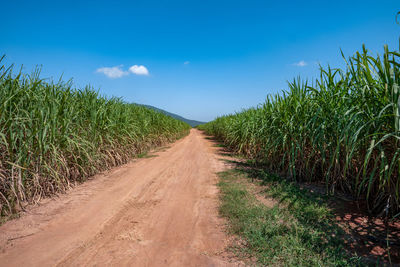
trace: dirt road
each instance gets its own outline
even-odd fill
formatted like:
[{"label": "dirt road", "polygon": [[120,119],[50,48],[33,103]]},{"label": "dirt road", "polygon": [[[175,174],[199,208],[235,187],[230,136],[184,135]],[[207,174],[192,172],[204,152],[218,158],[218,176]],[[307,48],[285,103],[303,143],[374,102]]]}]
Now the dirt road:
[{"label": "dirt road", "polygon": [[224,253],[228,239],[224,232],[222,219],[218,217],[218,191],[216,185],[217,179],[215,172],[224,169],[223,163],[217,159],[214,146],[197,130],[193,129],[190,135],[178,141],[163,151],[155,153],[156,157],[140,159],[97,176],[93,179],[54,199],[45,200],[38,206],[31,208],[18,219],[9,221],[0,227],[0,266],[145,266],[237,266]]}]

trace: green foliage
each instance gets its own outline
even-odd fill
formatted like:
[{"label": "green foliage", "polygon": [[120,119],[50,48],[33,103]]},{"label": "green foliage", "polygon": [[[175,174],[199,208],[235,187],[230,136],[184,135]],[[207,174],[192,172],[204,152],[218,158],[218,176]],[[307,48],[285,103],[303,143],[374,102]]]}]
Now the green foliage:
[{"label": "green foliage", "polygon": [[271,169],[284,174],[296,180],[316,181],[325,183],[327,192],[332,193],[339,189],[352,194],[356,199],[368,201],[368,211],[378,213],[390,211],[399,212],[400,202],[400,66],[398,61],[400,54],[385,47],[383,56],[372,57],[365,48],[346,60],[347,69],[320,68],[320,77],[314,81],[312,86],[298,78],[289,83],[289,89],[280,95],[268,96],[265,102],[257,108],[253,108],[240,113],[224,116],[198,127],[222,140],[233,149],[264,164]]},{"label": "green foliage", "polygon": [[137,105],[125,103],[120,99],[103,97],[89,87],[82,89],[74,89],[71,84],[60,81],[56,83],[40,80],[38,71],[29,76],[21,73],[14,75],[11,67],[0,66],[0,214],[9,215],[22,206],[20,202],[34,201],[43,196],[66,190],[72,183],[84,181],[87,177],[106,169],[125,163],[131,158],[145,152],[151,148],[180,138],[189,132],[189,125],[153,110]]}]

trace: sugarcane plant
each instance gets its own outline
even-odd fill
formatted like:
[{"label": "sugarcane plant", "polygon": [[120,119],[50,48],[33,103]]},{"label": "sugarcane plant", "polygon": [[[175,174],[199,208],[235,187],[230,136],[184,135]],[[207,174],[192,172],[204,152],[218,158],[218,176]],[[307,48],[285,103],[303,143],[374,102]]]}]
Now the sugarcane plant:
[{"label": "sugarcane plant", "polygon": [[34,202],[45,196],[64,191],[74,184],[85,180],[90,176],[103,170],[125,163],[130,159],[156,146],[176,140],[189,132],[189,125],[158,112],[139,105],[126,103],[122,99],[104,97],[88,86],[82,89],[74,88],[72,82],[53,82],[41,79],[39,69],[30,75],[20,72],[13,74],[13,66],[5,67],[3,57],[0,61],[0,215],[13,214],[30,202]]},{"label": "sugarcane plant", "polygon": [[263,104],[245,111],[220,117],[200,128],[222,140],[231,148],[253,159],[267,168],[293,180],[323,183],[328,194],[333,194],[338,190],[351,194],[358,202],[364,205],[369,212],[380,214],[386,210],[394,217],[400,212],[400,126],[400,78],[399,51],[390,51],[386,45],[382,56],[372,56],[364,46],[361,51],[347,58],[342,55],[346,63],[346,69],[320,67],[318,78],[310,82],[297,78],[288,83],[288,89],[276,95],[269,95]]}]

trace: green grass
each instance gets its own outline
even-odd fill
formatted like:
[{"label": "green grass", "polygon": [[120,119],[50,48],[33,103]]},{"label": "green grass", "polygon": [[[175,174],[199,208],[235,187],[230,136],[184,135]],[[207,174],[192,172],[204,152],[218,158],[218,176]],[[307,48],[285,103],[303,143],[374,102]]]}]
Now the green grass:
[{"label": "green grass", "polygon": [[[146,152],[141,153],[137,155],[136,154],[136,158],[148,158],[157,157],[157,155],[153,154],[149,154],[146,150]],[[154,152],[156,152],[155,150]]]},{"label": "green grass", "polygon": [[372,213],[396,216],[400,209],[400,67],[398,51],[389,51],[386,45],[382,55],[373,56],[365,49],[344,60],[347,65],[346,69],[321,68],[316,80],[309,82],[296,79],[289,83],[289,88],[279,94],[267,97],[266,101],[256,108],[252,108],[239,113],[223,116],[198,128],[222,141],[231,149],[254,160],[271,170],[297,181],[325,183],[327,194],[332,194],[339,190],[351,194],[355,200],[367,201],[367,210]]},{"label": "green grass", "polygon": [[[245,244],[236,248],[240,256],[256,259],[257,264],[272,266],[358,266],[363,265],[358,257],[349,255],[345,250],[342,238],[343,233],[341,229],[334,224],[332,215],[323,197],[301,189],[292,183],[262,171],[239,169],[219,173],[220,178],[221,200],[220,213],[229,220],[229,229],[243,239]],[[248,190],[244,179],[254,179],[255,177],[262,180],[266,190],[263,194],[276,200],[276,204],[271,208],[264,205]]]},{"label": "green grass", "polygon": [[131,158],[143,156],[149,149],[171,142],[189,133],[189,125],[158,112],[142,106],[127,103],[118,98],[105,98],[88,86],[82,89],[74,88],[71,82],[54,82],[41,79],[38,70],[30,75],[19,72],[13,75],[12,68],[1,65],[0,58],[0,215],[9,216],[15,213],[28,202],[34,202],[44,196],[64,191],[73,184],[84,181],[90,176],[107,169],[128,162]]},{"label": "green grass", "polygon": [[215,144],[214,147],[226,147],[226,145],[222,143],[217,143],[219,144]]}]

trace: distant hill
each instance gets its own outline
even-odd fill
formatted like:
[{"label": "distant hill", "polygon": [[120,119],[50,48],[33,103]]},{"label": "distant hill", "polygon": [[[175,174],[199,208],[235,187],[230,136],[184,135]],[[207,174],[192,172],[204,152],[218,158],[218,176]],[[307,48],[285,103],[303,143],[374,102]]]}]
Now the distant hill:
[{"label": "distant hill", "polygon": [[164,110],[157,108],[153,106],[147,105],[141,105],[146,107],[160,112],[166,115],[170,116],[174,118],[182,121],[185,122],[191,126],[194,127],[201,124],[202,124],[206,123],[204,122],[193,120],[187,119],[183,117],[173,113],[168,112]]}]

